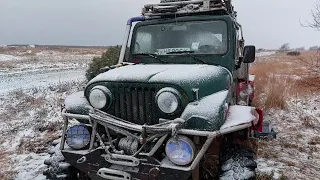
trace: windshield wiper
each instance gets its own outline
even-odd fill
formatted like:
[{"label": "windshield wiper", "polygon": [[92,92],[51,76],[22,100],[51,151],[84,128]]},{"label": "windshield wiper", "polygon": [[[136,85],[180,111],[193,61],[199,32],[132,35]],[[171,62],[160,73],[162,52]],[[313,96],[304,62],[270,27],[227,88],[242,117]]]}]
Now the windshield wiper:
[{"label": "windshield wiper", "polygon": [[169,52],[166,54],[180,54],[187,55],[191,57],[195,60],[204,64],[207,64],[205,61],[191,54],[192,53],[194,53],[194,51],[178,51],[174,52]]},{"label": "windshield wiper", "polygon": [[163,60],[156,55],[158,54],[146,53],[136,53],[132,55],[142,55],[151,57],[158,60],[159,61],[163,63],[169,63],[167,61]]}]

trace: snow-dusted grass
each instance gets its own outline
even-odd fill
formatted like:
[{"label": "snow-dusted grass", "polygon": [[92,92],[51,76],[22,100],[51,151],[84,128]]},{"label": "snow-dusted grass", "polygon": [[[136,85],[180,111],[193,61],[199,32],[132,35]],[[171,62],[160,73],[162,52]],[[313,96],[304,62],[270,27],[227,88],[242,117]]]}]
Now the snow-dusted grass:
[{"label": "snow-dusted grass", "polygon": [[[26,50],[22,49],[5,51],[1,48],[1,53],[5,54],[6,60],[0,63],[0,80],[1,84],[0,93],[0,125],[1,129],[0,134],[0,180],[12,179],[23,180],[44,179],[46,178],[41,174],[44,167],[43,160],[49,157],[48,150],[51,146],[51,142],[61,136],[62,121],[60,113],[63,100],[69,94],[83,89],[85,82],[84,72],[90,59],[98,54],[96,50],[86,54],[78,50],[74,51],[69,49],[56,51],[47,50],[43,51],[36,49]],[[6,57],[17,57],[18,58],[9,58]]]},{"label": "snow-dusted grass", "polygon": [[0,126],[2,127],[0,141],[0,152],[4,153],[3,158],[0,158],[12,163],[4,163],[2,167],[1,166],[3,172],[17,172],[17,174],[12,173],[12,175],[8,174],[8,179],[45,179],[41,174],[41,170],[43,170],[43,160],[49,156],[46,152],[50,146],[52,141],[59,138],[63,122],[60,115],[61,110],[60,106],[67,94],[80,90],[83,86],[85,82],[71,82],[63,84],[50,85],[49,88],[35,88],[28,90],[18,90],[11,92],[6,96],[1,98],[1,104],[0,115],[1,119]]},{"label": "snow-dusted grass", "polygon": [[0,61],[5,61],[16,60],[21,59],[19,57],[10,55],[2,54],[0,54]]},{"label": "snow-dusted grass", "polygon": [[0,54],[0,61],[2,61],[0,65],[0,75],[3,74],[22,72],[31,71],[56,69],[72,69],[79,68],[86,69],[88,64],[93,57],[102,55],[103,50],[79,49],[73,51],[69,49],[61,50],[45,50],[33,49],[25,50],[21,49],[24,51],[18,50],[8,50],[7,54]]},{"label": "snow-dusted grass", "polygon": [[[277,133],[277,139],[270,141],[265,141],[261,140],[259,145],[259,170],[263,172],[272,170],[277,174],[283,173],[286,174],[290,174],[291,179],[317,179],[320,175],[320,162],[319,147],[320,149],[319,135],[318,131],[320,127],[320,123],[316,117],[319,117],[320,109],[314,110],[318,107],[320,107],[320,102],[319,97],[311,97],[303,99],[293,99],[288,101],[288,109],[284,110],[278,110],[274,109],[266,112],[265,120],[271,120]],[[313,115],[308,115],[303,111],[313,111]]]},{"label": "snow-dusted grass", "polygon": [[256,97],[255,105],[265,110],[265,120],[270,120],[274,126],[277,135],[277,139],[270,141],[260,140],[258,154],[258,170],[263,174],[265,179],[283,179],[287,176],[287,179],[319,179],[320,175],[320,157],[319,153],[320,147],[320,138],[319,134],[320,124],[320,91],[314,88],[314,84],[309,86],[305,83],[311,76],[307,73],[309,68],[307,63],[301,63],[301,58],[309,61],[308,54],[304,54],[300,57],[296,57],[286,56],[282,54],[277,54],[269,57],[259,58],[256,63],[252,66],[252,73],[256,74],[256,79],[255,83],[256,87]]}]

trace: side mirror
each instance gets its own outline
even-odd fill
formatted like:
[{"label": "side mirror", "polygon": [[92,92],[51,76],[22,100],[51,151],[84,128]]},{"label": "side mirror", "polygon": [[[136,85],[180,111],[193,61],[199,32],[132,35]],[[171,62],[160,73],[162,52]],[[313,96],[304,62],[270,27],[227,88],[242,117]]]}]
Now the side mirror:
[{"label": "side mirror", "polygon": [[255,46],[246,46],[244,47],[244,51],[243,62],[246,63],[251,63],[255,61],[255,57],[256,51],[255,53],[256,49]]}]

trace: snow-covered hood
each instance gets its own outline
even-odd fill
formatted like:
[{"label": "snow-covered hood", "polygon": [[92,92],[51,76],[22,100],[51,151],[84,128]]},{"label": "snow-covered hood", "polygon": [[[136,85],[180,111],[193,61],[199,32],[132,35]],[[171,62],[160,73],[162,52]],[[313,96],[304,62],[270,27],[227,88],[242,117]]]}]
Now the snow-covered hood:
[{"label": "snow-covered hood", "polygon": [[114,69],[98,75],[89,82],[88,86],[94,83],[101,82],[128,82],[151,83],[165,83],[170,84],[177,85],[184,89],[186,93],[191,95],[193,88],[199,88],[199,92],[200,98],[222,90],[226,89],[230,86],[231,82],[230,72],[226,69],[222,67],[218,66],[210,65],[191,65],[181,64],[173,65],[157,64],[147,65],[139,64],[137,65],[129,65]]}]

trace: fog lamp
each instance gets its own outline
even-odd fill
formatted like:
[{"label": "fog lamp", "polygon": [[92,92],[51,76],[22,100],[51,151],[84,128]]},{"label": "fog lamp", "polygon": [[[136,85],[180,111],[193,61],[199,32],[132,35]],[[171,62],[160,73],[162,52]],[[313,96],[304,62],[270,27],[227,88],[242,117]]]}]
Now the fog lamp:
[{"label": "fog lamp", "polygon": [[172,162],[175,164],[183,166],[189,164],[193,161],[195,154],[195,147],[193,142],[188,138],[184,136],[176,136],[178,137],[169,139],[166,145],[165,151],[167,156],[170,160]]},{"label": "fog lamp", "polygon": [[85,125],[77,125],[73,126],[67,130],[66,141],[67,145],[72,148],[77,150],[82,149],[88,146],[90,142],[90,131],[91,131],[89,127]]}]

